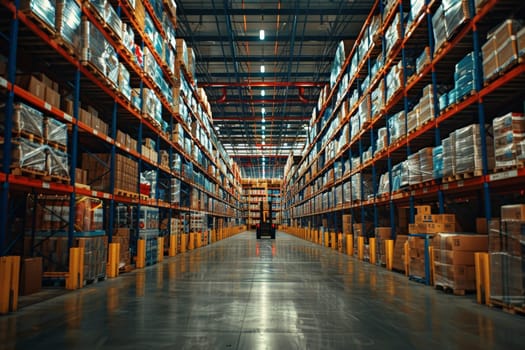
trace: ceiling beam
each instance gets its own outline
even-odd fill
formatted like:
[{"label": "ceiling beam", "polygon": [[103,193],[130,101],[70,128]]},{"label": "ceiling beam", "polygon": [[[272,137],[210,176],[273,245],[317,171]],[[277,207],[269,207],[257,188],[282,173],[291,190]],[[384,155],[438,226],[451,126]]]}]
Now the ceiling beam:
[{"label": "ceiling beam", "polygon": [[313,104],[317,103],[317,100],[308,100],[288,98],[278,99],[252,99],[248,98],[242,99],[231,99],[227,98],[224,100],[211,100],[210,103],[223,104],[229,105],[232,104],[238,105],[242,104],[244,105],[248,104],[252,105],[263,104],[282,104],[297,103],[309,105],[307,104]]},{"label": "ceiling beam", "polygon": [[[239,78],[287,78],[289,72],[269,72],[265,73],[251,72],[239,72],[238,74]],[[328,80],[330,76],[330,72],[291,72],[291,78],[306,78],[311,79],[318,75],[322,79],[324,83],[328,83]],[[210,72],[206,71],[205,73],[197,73],[197,79],[208,80],[208,78],[219,79],[232,78],[232,74],[225,72]]]},{"label": "ceiling beam", "polygon": [[[273,62],[287,62],[290,58],[286,56],[260,55],[256,55],[254,56],[237,56],[236,59],[237,62],[252,62],[256,61]],[[332,61],[333,57],[326,55],[299,55],[293,57],[300,62],[309,62]],[[225,57],[221,56],[200,56],[198,61],[205,62],[219,63],[226,62],[233,62],[233,57],[229,56]]]},{"label": "ceiling beam", "polygon": [[229,156],[233,158],[244,158],[248,159],[257,158],[280,158],[287,159],[288,157],[288,155],[275,155],[277,154],[270,155],[266,154],[262,155],[253,154],[245,155],[239,155],[233,154]]},{"label": "ceiling beam", "polygon": [[[295,122],[309,121],[311,118],[311,116],[292,116],[285,115],[281,116],[265,116],[265,120],[268,122],[276,121]],[[261,121],[262,116],[218,116],[214,115],[213,118],[214,122],[219,121]]]},{"label": "ceiling beam", "polygon": [[[248,16],[275,16],[279,15],[282,16],[295,15],[299,16],[312,15],[334,16],[338,15],[347,16],[365,16],[369,14],[370,10],[370,6],[366,7],[360,8],[346,8],[340,9],[336,7],[328,8],[283,8],[279,9],[271,8],[252,8],[248,9],[236,8],[229,8],[225,11],[228,15],[241,16],[245,15]],[[184,8],[183,14],[187,16],[216,16],[216,11],[211,8]]]},{"label": "ceiling beam", "polygon": [[325,83],[317,82],[294,82],[272,81],[263,81],[251,82],[245,81],[243,82],[216,82],[206,83],[208,82],[198,83],[199,87],[302,87],[306,88],[315,87],[321,87],[325,85]]},{"label": "ceiling beam", "polygon": [[[286,35],[277,36],[273,35],[266,35],[265,39],[264,41],[260,40],[259,35],[237,35],[233,34],[233,39],[238,42],[260,42],[261,44],[265,44],[275,42],[287,42],[291,39]],[[356,40],[356,35],[335,35],[331,36],[327,35],[306,35],[300,37],[297,41],[306,42],[320,42],[348,40]],[[228,35],[212,34],[199,34],[201,35],[185,36],[184,35],[178,36],[189,42],[227,42],[231,39]]]}]

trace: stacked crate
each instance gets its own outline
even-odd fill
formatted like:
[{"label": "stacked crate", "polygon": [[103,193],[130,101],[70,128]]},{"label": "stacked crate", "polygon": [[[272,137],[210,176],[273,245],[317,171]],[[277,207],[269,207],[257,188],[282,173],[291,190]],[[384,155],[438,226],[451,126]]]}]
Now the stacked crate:
[{"label": "stacked crate", "polygon": [[[110,164],[111,155],[102,153],[96,154],[88,154],[86,153],[82,155],[82,165],[83,169],[88,169],[88,183],[93,189],[101,191],[108,191],[110,182],[109,164]],[[115,159],[115,189],[133,193],[137,193],[139,175],[138,170],[138,163],[132,159],[120,154],[116,154]]]},{"label": "stacked crate", "polygon": [[491,222],[489,238],[491,273],[490,284],[491,300],[506,305],[512,306],[525,307],[525,204],[516,204],[514,205],[506,205],[501,207],[501,223],[499,226],[496,219]]},{"label": "stacked crate", "polygon": [[463,234],[457,233],[440,233],[435,235],[432,241],[434,260],[434,271],[435,285],[445,289],[451,289],[456,293],[462,294],[467,291],[472,291],[476,289],[475,282],[475,265],[474,252],[487,252],[488,244],[488,235]]},{"label": "stacked crate", "polygon": [[[459,129],[454,132],[456,141],[455,146],[455,168],[456,174],[471,173],[481,175],[483,167],[482,160],[482,145],[480,133],[480,126],[477,124],[473,124],[460,129]],[[494,168],[494,150],[492,137],[487,134],[485,135],[486,145],[488,171]]]},{"label": "stacked crate", "polygon": [[489,81],[497,77],[499,73],[505,71],[516,63],[520,55],[519,51],[518,42],[522,43],[524,31],[520,31],[521,25],[519,21],[510,18],[500,25],[488,34],[486,43],[482,46],[484,79]]},{"label": "stacked crate", "polygon": [[112,243],[120,243],[119,267],[123,267],[128,265],[131,263],[130,246],[130,228],[124,228],[120,227],[115,229],[113,233],[112,239]]},{"label": "stacked crate", "polygon": [[524,145],[525,139],[525,116],[520,113],[509,113],[501,117],[495,118],[493,121],[495,168],[500,169],[515,166],[522,163],[525,155],[522,152],[522,145]]}]

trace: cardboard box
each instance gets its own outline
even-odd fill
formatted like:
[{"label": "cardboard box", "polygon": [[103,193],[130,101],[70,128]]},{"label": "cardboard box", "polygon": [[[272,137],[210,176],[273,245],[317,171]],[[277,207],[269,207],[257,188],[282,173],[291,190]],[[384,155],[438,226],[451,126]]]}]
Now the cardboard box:
[{"label": "cardboard box", "polygon": [[60,101],[61,97],[59,93],[47,85],[45,88],[45,101],[51,105],[56,108],[60,108]]},{"label": "cardboard box", "polygon": [[29,258],[23,259],[21,268],[20,289],[20,295],[27,295],[35,293],[41,291],[42,281],[43,268],[42,261],[42,257],[35,257],[33,258]]},{"label": "cardboard box", "polygon": [[466,265],[473,266],[475,265],[474,252],[468,251],[460,251],[448,250],[434,249],[434,261],[439,262],[443,264],[462,265]]},{"label": "cardboard box", "polygon": [[488,235],[463,234],[451,233],[450,234],[444,233],[436,235],[433,239],[432,244],[435,249],[448,250],[461,251],[484,252],[488,251]]},{"label": "cardboard box", "polygon": [[488,232],[487,223],[487,219],[483,217],[479,218],[476,218],[476,233],[481,234],[487,234]]},{"label": "cardboard box", "polygon": [[525,204],[517,204],[513,205],[506,205],[501,207],[501,220],[504,221],[513,221],[511,220],[520,221],[525,221]]},{"label": "cardboard box", "polygon": [[47,99],[46,98],[45,93],[46,87],[44,83],[35,76],[26,74],[27,75],[20,75],[16,77],[16,84],[24,89],[25,89],[31,93],[35,96],[43,100]]},{"label": "cardboard box", "polygon": [[391,237],[391,228],[389,227],[376,227],[375,230],[375,236],[380,238],[383,240],[392,238]]},{"label": "cardboard box", "polygon": [[475,267],[473,266],[459,265],[445,264],[438,262],[434,262],[435,274],[435,284],[437,285],[448,286],[455,289],[462,290],[475,290]]},{"label": "cardboard box", "polygon": [[421,215],[426,215],[431,214],[431,206],[427,205],[423,205],[421,206],[415,206],[416,212],[416,214]]}]

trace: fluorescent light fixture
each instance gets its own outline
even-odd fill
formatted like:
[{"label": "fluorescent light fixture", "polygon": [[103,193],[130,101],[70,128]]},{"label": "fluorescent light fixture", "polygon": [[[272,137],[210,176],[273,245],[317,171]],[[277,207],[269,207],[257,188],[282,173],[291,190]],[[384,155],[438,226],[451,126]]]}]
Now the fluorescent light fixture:
[{"label": "fluorescent light fixture", "polygon": [[266,144],[264,140],[262,141],[262,145],[265,145]]},{"label": "fluorescent light fixture", "polygon": [[265,125],[262,125],[262,130],[265,130]]},{"label": "fluorescent light fixture", "polygon": [[261,73],[265,73],[265,66],[263,65],[260,66],[260,71]]},{"label": "fluorescent light fixture", "polygon": [[265,119],[263,115],[262,122],[263,123],[265,123]]},{"label": "fluorescent light fixture", "polygon": [[261,136],[264,141],[265,138],[265,134],[262,134]]},{"label": "fluorescent light fixture", "polygon": [[264,29],[261,29],[259,33],[259,36],[260,40],[264,40],[265,38],[265,33]]},{"label": "fluorescent light fixture", "polygon": [[266,112],[266,110],[263,106],[261,109],[261,113],[263,116]]},{"label": "fluorescent light fixture", "polygon": [[265,90],[261,90],[261,96],[264,97],[265,95]]}]

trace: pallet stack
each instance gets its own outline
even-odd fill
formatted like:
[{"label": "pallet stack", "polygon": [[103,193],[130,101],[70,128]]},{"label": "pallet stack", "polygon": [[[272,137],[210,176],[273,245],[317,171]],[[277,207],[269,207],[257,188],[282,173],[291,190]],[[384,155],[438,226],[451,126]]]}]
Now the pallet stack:
[{"label": "pallet stack", "polygon": [[518,308],[521,310],[525,310],[525,226],[525,205],[521,204],[507,205],[501,207],[501,224],[498,226],[498,220],[492,220],[489,235],[491,283],[490,289],[491,295],[491,303],[507,307]]},{"label": "pallet stack", "polygon": [[463,295],[467,292],[476,290],[475,277],[475,265],[474,252],[487,252],[488,244],[488,235],[480,235],[456,233],[439,233],[433,237],[432,243],[434,258],[435,283],[436,287],[445,290],[452,290],[455,294],[459,294]]}]

